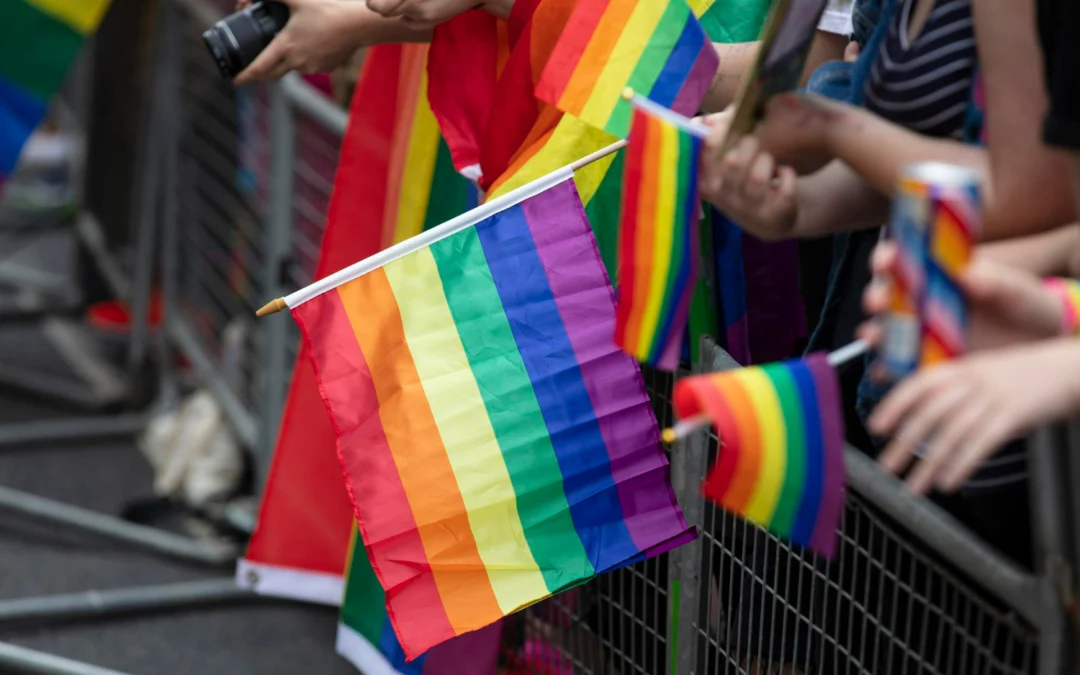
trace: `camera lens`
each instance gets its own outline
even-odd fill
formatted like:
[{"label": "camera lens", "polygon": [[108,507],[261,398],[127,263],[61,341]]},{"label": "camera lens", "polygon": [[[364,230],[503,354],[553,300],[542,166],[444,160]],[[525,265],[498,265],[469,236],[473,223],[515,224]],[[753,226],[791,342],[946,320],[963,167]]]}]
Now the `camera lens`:
[{"label": "camera lens", "polygon": [[259,2],[248,8],[225,18],[203,33],[203,38],[223,77],[232,79],[252,62],[266,47],[280,31],[288,20],[288,8],[280,2]]}]

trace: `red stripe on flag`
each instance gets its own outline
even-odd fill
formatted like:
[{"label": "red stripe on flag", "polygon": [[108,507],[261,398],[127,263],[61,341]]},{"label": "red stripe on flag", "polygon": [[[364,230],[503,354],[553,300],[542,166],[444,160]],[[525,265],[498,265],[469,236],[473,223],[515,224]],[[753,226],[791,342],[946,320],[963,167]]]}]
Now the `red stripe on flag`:
[{"label": "red stripe on flag", "polygon": [[[371,562],[383,588],[387,590],[387,605],[393,620],[393,605],[402,603],[429,608],[412,616],[410,631],[438,637],[437,642],[449,639],[456,634],[446,614],[403,486],[379,415],[379,404],[373,378],[338,292],[331,291],[306,302],[292,312],[309,346],[321,393],[338,435],[339,458],[343,466],[355,463],[358,458],[342,452],[345,447],[364,448],[362,465],[347,472],[355,478],[368,479],[355,485],[347,481],[348,492],[359,515],[356,490],[363,490],[362,500],[381,504],[378,519],[358,520],[365,542],[377,542],[371,548]],[[355,405],[341,405],[350,400]]]}]

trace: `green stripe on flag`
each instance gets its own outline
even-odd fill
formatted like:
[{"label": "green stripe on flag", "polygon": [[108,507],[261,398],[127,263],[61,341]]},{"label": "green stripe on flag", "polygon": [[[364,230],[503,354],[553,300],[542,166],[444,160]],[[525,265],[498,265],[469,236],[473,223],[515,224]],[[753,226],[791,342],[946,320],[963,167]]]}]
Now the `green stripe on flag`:
[{"label": "green stripe on flag", "polygon": [[549,590],[557,591],[583,576],[593,575],[594,571],[575,528],[563,486],[563,478],[533,386],[520,355],[475,227],[432,244],[431,252],[438,268],[446,299],[483,400],[517,497],[518,511],[527,542]]},{"label": "green stripe on flag", "polygon": [[340,619],[343,624],[366,639],[377,649],[387,620],[385,605],[385,593],[370,563],[368,555],[358,531],[354,530],[354,535],[350,553],[349,567],[346,571],[346,588],[341,608]]},{"label": "green stripe on flag", "polygon": [[51,99],[63,81],[74,58],[84,43],[84,37],[69,26],[20,0],[0,0],[0,77],[31,91],[45,100]]},{"label": "green stripe on flag", "polygon": [[[666,65],[686,26],[690,13],[689,5],[683,0],[670,0],[652,35],[642,38],[647,45],[626,84],[644,95],[651,91],[653,86]],[[623,137],[629,128],[632,109],[632,105],[620,97],[605,126],[605,130],[617,136]],[[666,46],[666,54],[651,45]]]},{"label": "green stripe on flag", "polygon": [[624,164],[624,152],[618,152],[609,166],[596,191],[586,205],[586,216],[593,230],[602,259],[610,280],[615,281],[617,268],[619,222],[622,199]]},{"label": "green stripe on flag", "polygon": [[467,211],[474,205],[470,203],[469,191],[475,189],[468,179],[464,178],[454,167],[448,147],[444,139],[440,137],[438,145],[437,154],[423,226],[423,230],[427,230],[452,219]]},{"label": "green stripe on flag", "polygon": [[798,387],[787,366],[781,363],[767,365],[762,369],[772,382],[781,405],[786,429],[786,445],[787,445],[785,478],[772,521],[771,528],[780,535],[786,537],[790,535],[802,497],[805,479],[805,433],[802,405]]}]

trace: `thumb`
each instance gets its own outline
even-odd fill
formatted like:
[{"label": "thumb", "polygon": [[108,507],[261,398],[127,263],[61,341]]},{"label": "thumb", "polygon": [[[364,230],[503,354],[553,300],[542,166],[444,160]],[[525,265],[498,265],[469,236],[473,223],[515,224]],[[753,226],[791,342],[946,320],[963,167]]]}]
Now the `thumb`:
[{"label": "thumb", "polygon": [[241,86],[266,76],[277,64],[285,59],[287,48],[285,41],[279,36],[273,39],[270,43],[254,61],[234,79],[234,84]]},{"label": "thumb", "polygon": [[857,60],[861,52],[861,47],[858,42],[850,41],[844,50],[843,59],[846,62],[853,62]]}]

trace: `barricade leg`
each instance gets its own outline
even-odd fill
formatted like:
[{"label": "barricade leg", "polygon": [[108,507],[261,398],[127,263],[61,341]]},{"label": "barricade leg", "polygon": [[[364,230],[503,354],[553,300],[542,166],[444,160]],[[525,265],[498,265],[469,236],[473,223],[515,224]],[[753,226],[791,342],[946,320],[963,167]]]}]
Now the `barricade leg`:
[{"label": "barricade leg", "polygon": [[126,675],[118,671],[103,668],[6,643],[0,642],[0,667],[6,672],[47,675]]},{"label": "barricade leg", "polygon": [[77,528],[101,537],[140,547],[173,558],[210,565],[227,565],[236,558],[238,551],[234,546],[221,542],[199,542],[189,538],[129,522],[103,514],[0,486],[0,509],[21,514],[53,524]]},{"label": "barricade leg", "polygon": [[239,587],[232,576],[227,578],[141,587],[85,591],[76,593],[33,597],[0,601],[0,623],[35,622],[49,620],[67,620],[111,616],[141,612],[184,608],[209,604],[242,600],[250,601],[261,598],[249,590]]}]

